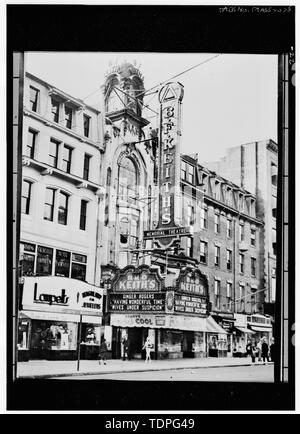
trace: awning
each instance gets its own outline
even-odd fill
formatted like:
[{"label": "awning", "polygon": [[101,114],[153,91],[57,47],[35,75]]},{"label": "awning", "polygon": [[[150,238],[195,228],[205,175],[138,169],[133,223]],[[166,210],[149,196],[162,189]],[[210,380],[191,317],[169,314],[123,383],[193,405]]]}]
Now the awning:
[{"label": "awning", "polygon": [[221,334],[227,334],[227,331],[222,328],[210,315],[206,320],[206,332],[210,333]]},{"label": "awning", "polygon": [[251,330],[247,328],[239,327],[235,326],[235,330],[236,329],[241,332],[244,333],[250,334],[254,334],[254,331]]},{"label": "awning", "polygon": [[270,332],[268,333],[272,332],[272,326],[268,327],[261,327],[251,326],[251,328],[253,331],[260,332]]},{"label": "awning", "polygon": [[[51,312],[35,311],[30,311],[26,310],[21,312],[19,316],[20,319],[24,318],[28,318],[36,320],[62,321],[69,322],[73,322],[78,323],[80,320],[80,315],[70,314],[64,314]],[[101,324],[102,322],[102,317],[94,316],[82,315],[82,323]]]}]

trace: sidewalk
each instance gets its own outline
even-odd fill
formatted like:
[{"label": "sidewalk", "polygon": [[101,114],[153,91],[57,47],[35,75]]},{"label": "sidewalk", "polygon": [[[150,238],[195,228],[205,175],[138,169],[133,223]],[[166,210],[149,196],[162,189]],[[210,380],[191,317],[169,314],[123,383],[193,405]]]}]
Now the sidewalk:
[{"label": "sidewalk", "polygon": [[[228,367],[251,366],[251,358],[235,358],[229,357],[227,358],[210,358],[188,359],[158,360],[154,360],[147,364],[142,360],[123,361],[121,360],[108,360],[106,365],[99,365],[97,360],[80,360],[80,370],[77,372],[77,361],[57,361],[35,360],[27,362],[18,362],[18,378],[48,378],[68,376],[89,375],[95,374],[137,372],[171,370],[194,368],[209,368]],[[261,361],[256,363],[260,365]]]}]

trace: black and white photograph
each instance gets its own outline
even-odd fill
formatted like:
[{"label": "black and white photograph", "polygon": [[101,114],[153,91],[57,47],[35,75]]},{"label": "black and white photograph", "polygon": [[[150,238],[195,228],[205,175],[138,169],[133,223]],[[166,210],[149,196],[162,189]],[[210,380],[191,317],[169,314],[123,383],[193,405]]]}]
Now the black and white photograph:
[{"label": "black and white photograph", "polygon": [[[213,386],[232,394],[244,387],[253,395],[262,388],[289,387],[286,400],[279,394],[277,410],[293,410],[294,360],[293,338],[295,317],[293,244],[289,222],[293,222],[294,126],[294,43],[291,37],[290,49],[284,51],[226,50],[214,42],[214,50],[175,50],[173,41],[172,50],[130,48],[124,40],[124,49],[107,47],[79,49],[46,49],[38,42],[19,50],[12,43],[7,81],[11,82],[8,125],[10,129],[11,165],[11,233],[11,299],[8,305],[8,320],[11,340],[8,344],[8,371],[13,385],[22,387],[27,403],[9,394],[19,410],[31,409],[29,388],[38,386],[50,395],[56,387],[71,391],[102,387],[110,403],[103,406],[99,397],[91,408],[76,403],[76,409],[93,410],[138,410],[136,392],[142,385],[146,398],[158,402],[142,410],[202,410],[201,405],[187,408],[183,398],[189,391],[205,393],[205,385],[213,384],[208,401],[213,401]],[[294,6],[274,6],[270,13],[292,20]],[[183,393],[182,401],[161,403],[167,387]],[[249,5],[235,13],[266,18],[266,14]],[[256,404],[252,399],[250,410],[272,410],[260,395]],[[41,401],[39,410],[73,409],[66,399],[49,409]],[[233,397],[232,409],[226,399],[214,409],[237,410],[238,399]],[[229,14],[225,6],[210,6],[218,16]],[[150,13],[146,30],[156,15],[145,5],[140,14]],[[110,24],[122,40],[131,37]],[[121,6],[110,6],[111,14]],[[133,6],[123,6],[129,13]],[[70,13],[77,7],[68,5]]]}]

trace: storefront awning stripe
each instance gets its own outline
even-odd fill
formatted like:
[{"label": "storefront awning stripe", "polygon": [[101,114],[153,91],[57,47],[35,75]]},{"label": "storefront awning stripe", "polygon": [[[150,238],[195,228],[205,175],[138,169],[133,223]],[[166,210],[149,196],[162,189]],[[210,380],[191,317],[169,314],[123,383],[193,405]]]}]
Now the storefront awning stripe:
[{"label": "storefront awning stripe", "polygon": [[[20,319],[25,318],[29,318],[35,320],[47,320],[51,321],[72,322],[78,323],[80,320],[80,315],[49,312],[35,311],[29,311],[28,310],[20,312]],[[83,315],[82,318],[82,322],[85,323],[97,324],[101,324],[102,317]]]},{"label": "storefront awning stripe", "polygon": [[272,332],[272,326],[268,327],[261,327],[251,326],[251,329],[257,332]]},{"label": "storefront awning stripe", "polygon": [[210,315],[206,320],[206,332],[210,333],[221,334],[227,334],[227,331],[222,328]]},{"label": "storefront awning stripe", "polygon": [[244,333],[250,334],[254,334],[254,331],[251,330],[247,328],[239,327],[235,326],[235,330],[236,329],[241,332]]}]

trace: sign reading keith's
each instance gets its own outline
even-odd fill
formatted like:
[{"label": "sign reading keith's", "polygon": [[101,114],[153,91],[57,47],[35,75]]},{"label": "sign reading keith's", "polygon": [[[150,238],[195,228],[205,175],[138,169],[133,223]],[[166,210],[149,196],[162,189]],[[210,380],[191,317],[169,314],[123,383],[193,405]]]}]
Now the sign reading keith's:
[{"label": "sign reading keith's", "polygon": [[[159,171],[159,187],[160,191],[159,198],[159,214],[158,229],[174,228],[181,223],[180,163],[180,149],[181,127],[181,104],[183,97],[183,86],[177,82],[171,82],[163,86],[159,93],[160,109],[160,148]],[[167,246],[172,243],[173,237],[169,236],[165,238],[159,238],[159,243],[163,246]]]},{"label": "sign reading keith's", "polygon": [[25,277],[24,280],[22,303],[24,310],[33,310],[70,313],[92,315],[102,315],[103,309],[103,290],[80,280],[58,277],[44,276],[46,277]]},{"label": "sign reading keith's", "polygon": [[208,284],[206,276],[201,273],[200,270],[189,268],[191,267],[186,267],[180,274],[177,280],[176,285],[178,291],[181,292],[204,297],[208,297]]},{"label": "sign reading keith's", "polygon": [[123,269],[118,271],[117,275],[112,284],[112,288],[114,292],[123,292],[146,291],[155,292],[161,290],[162,280],[158,274],[157,269],[152,269],[146,265],[142,265],[136,268],[132,266],[128,266]]}]

